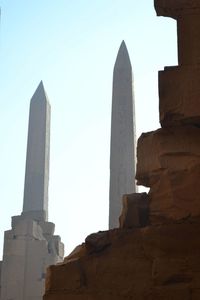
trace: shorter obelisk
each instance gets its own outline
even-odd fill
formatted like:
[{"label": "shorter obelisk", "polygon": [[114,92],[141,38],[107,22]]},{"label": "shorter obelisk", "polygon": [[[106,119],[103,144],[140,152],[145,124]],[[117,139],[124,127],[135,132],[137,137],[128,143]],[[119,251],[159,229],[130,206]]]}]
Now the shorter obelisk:
[{"label": "shorter obelisk", "polygon": [[135,119],[134,98],[133,91],[132,68],[128,52],[124,40],[120,46],[114,68],[113,77],[112,111],[111,128],[110,166],[110,189],[109,212],[109,228],[111,229],[119,226],[119,222],[118,220],[121,212],[122,204],[122,198],[123,194],[128,194],[136,192],[135,179]]},{"label": "shorter obelisk", "polygon": [[42,300],[44,291],[46,268],[50,265],[55,264],[62,261],[64,253],[64,247],[59,236],[54,235],[55,224],[47,222],[48,208],[48,191],[49,169],[50,124],[50,106],[42,81],[38,87],[31,100],[29,118],[28,140],[27,147],[26,169],[24,193],[23,211],[21,215],[12,217],[12,230],[5,231],[4,242],[3,260],[0,264],[1,278],[1,300]]},{"label": "shorter obelisk", "polygon": [[46,95],[42,81],[41,81],[31,100],[30,107],[29,119],[28,140],[27,146],[26,169],[25,178],[24,193],[23,212],[35,212],[35,214],[44,214],[45,221],[47,220],[48,214],[48,193],[49,171],[49,160],[50,138],[50,106],[47,95]]}]

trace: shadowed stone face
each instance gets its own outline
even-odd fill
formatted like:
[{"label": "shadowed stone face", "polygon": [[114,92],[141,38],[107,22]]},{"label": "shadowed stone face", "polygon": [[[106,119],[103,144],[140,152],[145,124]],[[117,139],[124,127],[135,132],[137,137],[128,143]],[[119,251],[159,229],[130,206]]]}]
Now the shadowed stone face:
[{"label": "shadowed stone face", "polygon": [[178,47],[178,59],[179,65],[200,65],[200,0],[154,0],[155,8],[158,15],[163,16],[171,17],[177,20]]},{"label": "shadowed stone face", "polygon": [[192,14],[196,12],[198,10],[200,13],[200,0],[154,0],[154,3],[156,11],[158,15],[163,16],[171,17],[176,19],[180,16],[183,15]]}]

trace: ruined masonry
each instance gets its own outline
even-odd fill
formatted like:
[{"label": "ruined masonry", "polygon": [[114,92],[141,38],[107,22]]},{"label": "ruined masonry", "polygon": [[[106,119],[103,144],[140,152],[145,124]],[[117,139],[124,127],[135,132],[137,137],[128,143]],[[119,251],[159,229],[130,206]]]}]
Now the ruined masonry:
[{"label": "ruined masonry", "polygon": [[92,234],[88,236],[83,244],[78,246],[65,260],[63,264],[48,267],[44,300],[173,300],[200,300],[200,195],[199,191],[200,167],[200,36],[200,0],[154,0],[155,8],[158,15],[175,18],[177,21],[179,66],[167,67],[159,73],[159,84],[160,118],[161,128],[155,131],[142,134],[138,141],[137,154],[137,165],[136,176],[139,184],[150,187],[150,194],[138,193],[123,196],[123,209],[120,219],[120,228]]},{"label": "ruined masonry", "polygon": [[180,220],[191,217],[200,216],[199,193],[200,163],[200,71],[200,1],[178,0],[169,1],[157,0],[155,6],[158,15],[171,17],[177,20],[178,43],[178,66],[168,67],[159,72],[159,77],[160,121],[162,128],[156,131],[143,134],[139,140],[137,152],[138,160],[137,175],[138,183],[145,186],[150,187],[150,218],[152,224],[157,224],[174,220]]},{"label": "ruined masonry", "polygon": [[42,83],[41,81],[31,100],[30,107],[26,167],[24,192],[23,211],[21,215],[12,217],[12,229],[5,232],[4,239],[3,261],[1,263],[1,300],[42,300],[47,266],[61,262],[64,254],[64,247],[59,236],[54,235],[55,224],[48,222],[48,193],[49,171],[50,128],[50,105]]},{"label": "ruined masonry", "polygon": [[135,113],[133,89],[132,70],[130,59],[124,40],[119,49],[114,68],[113,77],[112,111],[111,126],[111,135],[110,158],[110,184],[109,207],[109,227],[110,229],[118,227],[119,221],[119,217],[122,207],[122,197],[124,194],[136,192],[135,177],[135,143],[136,139],[135,134]]}]

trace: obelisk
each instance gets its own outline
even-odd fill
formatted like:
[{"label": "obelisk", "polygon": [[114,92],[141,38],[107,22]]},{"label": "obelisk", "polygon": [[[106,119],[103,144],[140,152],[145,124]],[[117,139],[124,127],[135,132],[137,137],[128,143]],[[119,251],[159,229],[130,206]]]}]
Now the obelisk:
[{"label": "obelisk", "polygon": [[29,119],[28,139],[27,146],[26,167],[25,178],[24,193],[23,212],[33,212],[36,214],[43,214],[46,221],[47,220],[48,214],[48,193],[49,171],[49,160],[50,138],[50,105],[46,94],[44,88],[42,81],[41,81],[31,100],[30,106]]},{"label": "obelisk", "polygon": [[110,179],[109,214],[109,227],[110,229],[118,227],[119,223],[118,219],[121,211],[123,194],[127,194],[136,192],[135,179],[135,117],[134,100],[133,89],[132,68],[128,52],[124,41],[121,42],[114,68],[113,77],[112,111],[111,124],[111,135],[110,158]]},{"label": "obelisk", "polygon": [[0,264],[1,278],[1,293],[0,300],[42,300],[44,291],[46,271],[48,266],[62,261],[64,253],[64,246],[59,236],[54,234],[55,225],[51,222],[47,222],[48,208],[48,192],[49,170],[50,129],[50,105],[42,83],[41,81],[31,100],[30,106],[28,136],[24,193],[23,210],[21,215],[12,217],[12,229],[4,232],[4,243],[3,260]]}]

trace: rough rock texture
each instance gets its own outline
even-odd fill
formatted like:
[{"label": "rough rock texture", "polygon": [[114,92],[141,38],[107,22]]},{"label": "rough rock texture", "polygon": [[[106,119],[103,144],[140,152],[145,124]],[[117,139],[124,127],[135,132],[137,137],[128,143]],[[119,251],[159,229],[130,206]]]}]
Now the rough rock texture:
[{"label": "rough rock texture", "polygon": [[200,216],[199,193],[200,163],[200,128],[190,125],[171,127],[159,129],[156,131],[143,134],[138,141],[138,154],[137,175],[138,183],[151,188],[149,194],[150,200],[150,216],[151,224],[159,222],[159,223],[180,220],[189,216]]},{"label": "rough rock texture", "polygon": [[110,300],[139,299],[152,300],[158,299],[167,300],[195,300],[200,299],[200,260],[199,256],[200,242],[200,218],[199,220],[177,224],[168,224],[160,226],[152,226],[141,229],[122,230],[118,229],[106,232],[101,232],[88,237],[85,243],[79,246],[79,251],[71,258],[66,259],[66,263],[49,267],[47,275],[45,300]]}]

